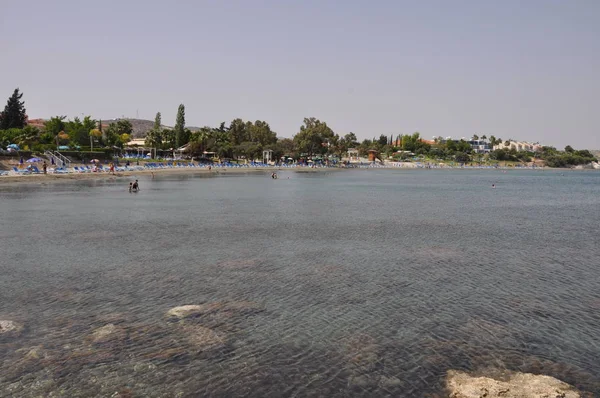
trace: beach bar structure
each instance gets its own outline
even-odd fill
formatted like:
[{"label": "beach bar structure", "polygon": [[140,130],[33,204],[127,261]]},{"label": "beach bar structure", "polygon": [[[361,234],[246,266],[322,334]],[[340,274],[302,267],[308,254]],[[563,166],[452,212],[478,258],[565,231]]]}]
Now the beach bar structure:
[{"label": "beach bar structure", "polygon": [[273,151],[269,149],[267,150],[263,150],[263,163],[267,164],[271,162],[272,158],[272,155]]},{"label": "beach bar structure", "polygon": [[368,159],[370,162],[374,162],[378,160],[379,160],[379,152],[375,150],[371,149],[372,150],[368,150]]},{"label": "beach bar structure", "polygon": [[347,151],[349,161],[359,161],[359,152],[357,149],[353,148],[349,148]]}]

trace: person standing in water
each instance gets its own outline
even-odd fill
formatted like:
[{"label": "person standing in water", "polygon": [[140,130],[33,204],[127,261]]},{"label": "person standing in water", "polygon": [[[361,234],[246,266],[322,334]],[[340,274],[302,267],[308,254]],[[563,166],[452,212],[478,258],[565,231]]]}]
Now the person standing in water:
[{"label": "person standing in water", "polygon": [[129,185],[129,192],[132,192],[133,186],[133,182],[130,182]]},{"label": "person standing in water", "polygon": [[140,190],[138,181],[137,178],[133,184],[132,188],[133,190],[138,191]]}]

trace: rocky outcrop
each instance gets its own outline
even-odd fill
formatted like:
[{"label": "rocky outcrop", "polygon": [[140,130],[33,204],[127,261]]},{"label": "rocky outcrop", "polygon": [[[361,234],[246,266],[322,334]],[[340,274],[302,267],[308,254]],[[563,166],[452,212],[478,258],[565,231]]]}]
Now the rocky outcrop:
[{"label": "rocky outcrop", "polygon": [[262,306],[254,302],[248,301],[234,301],[230,302],[215,302],[203,304],[191,305],[185,305],[172,308],[167,312],[167,317],[181,319],[206,315],[219,312],[224,313],[250,313],[259,312],[265,310]]},{"label": "rocky outcrop", "polygon": [[579,398],[580,394],[571,386],[559,380],[549,376],[541,375],[536,375],[529,373],[511,373],[503,375],[502,380],[498,380],[488,377],[480,377],[472,376],[464,372],[451,370],[447,372],[446,385],[450,393],[449,398],[548,398]]},{"label": "rocky outcrop", "polygon": [[22,325],[17,322],[9,320],[0,320],[0,335],[9,334],[17,335],[22,331],[23,327],[23,325]]}]

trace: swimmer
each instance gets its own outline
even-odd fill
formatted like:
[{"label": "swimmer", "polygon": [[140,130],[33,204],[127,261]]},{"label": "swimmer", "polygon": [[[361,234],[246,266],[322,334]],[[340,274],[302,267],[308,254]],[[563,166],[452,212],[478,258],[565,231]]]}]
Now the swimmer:
[{"label": "swimmer", "polygon": [[492,188],[495,189],[496,188],[495,184],[492,184]]}]

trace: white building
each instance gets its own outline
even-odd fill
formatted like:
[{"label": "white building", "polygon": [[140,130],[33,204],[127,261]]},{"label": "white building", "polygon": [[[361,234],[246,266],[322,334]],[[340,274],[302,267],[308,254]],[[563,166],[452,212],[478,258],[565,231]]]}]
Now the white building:
[{"label": "white building", "polygon": [[505,141],[493,147],[494,150],[501,149],[505,149],[509,150],[514,149],[518,152],[524,151],[531,152],[536,152],[542,150],[542,146],[538,143],[532,143],[521,141],[509,141],[507,146]]},{"label": "white building", "polygon": [[490,144],[485,140],[481,140],[477,139],[479,140],[472,140],[468,141],[468,142],[475,153],[489,153],[491,150]]}]

